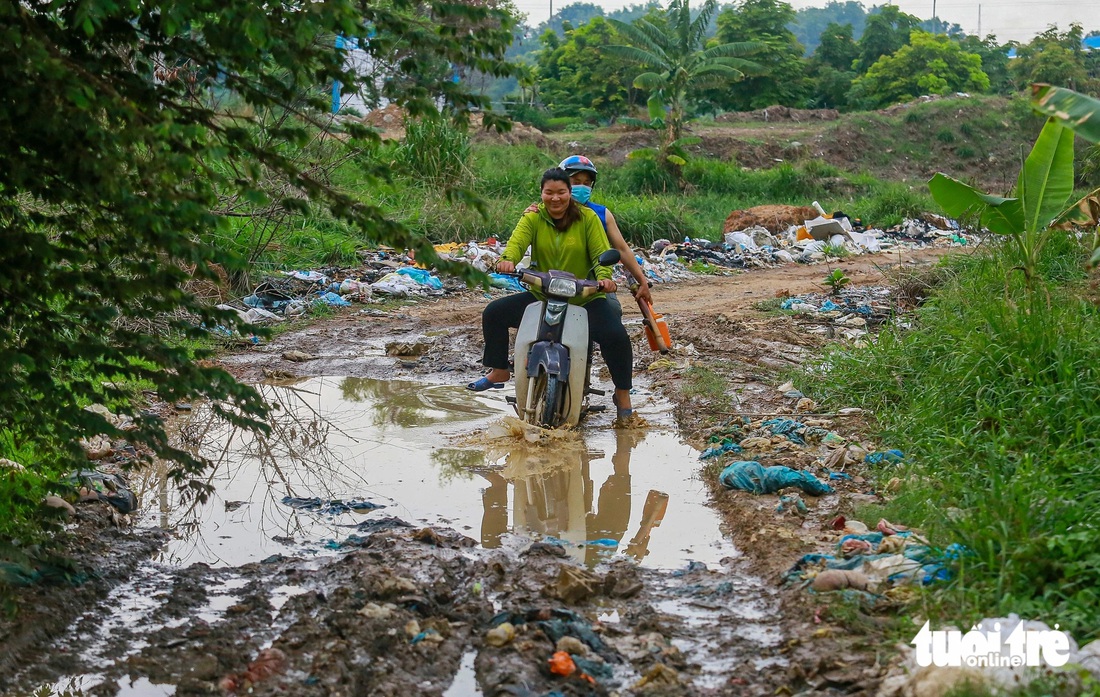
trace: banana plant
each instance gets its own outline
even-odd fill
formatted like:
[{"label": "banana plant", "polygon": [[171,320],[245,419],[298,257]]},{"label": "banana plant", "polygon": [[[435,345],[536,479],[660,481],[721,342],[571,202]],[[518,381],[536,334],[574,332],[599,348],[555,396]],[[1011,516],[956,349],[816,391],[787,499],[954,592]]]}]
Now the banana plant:
[{"label": "banana plant", "polygon": [[1022,271],[1028,288],[1032,288],[1040,255],[1053,230],[1052,224],[1064,218],[1073,207],[1066,208],[1073,191],[1073,132],[1051,116],[1047,121],[1030,153],[1025,160],[1012,197],[1002,197],[984,193],[958,180],[941,173],[936,174],[929,183],[932,196],[948,215],[955,217],[977,215],[980,224],[994,233],[1006,236],[1016,253],[1017,263],[1013,268]]},{"label": "banana plant", "polygon": [[[1070,90],[1041,83],[1032,85],[1032,104],[1035,109],[1058,121],[1085,139],[1100,144],[1100,100]],[[1094,227],[1093,254],[1089,263],[1091,267],[1100,264],[1100,189],[1096,189],[1071,206],[1061,223],[1069,225]]]}]

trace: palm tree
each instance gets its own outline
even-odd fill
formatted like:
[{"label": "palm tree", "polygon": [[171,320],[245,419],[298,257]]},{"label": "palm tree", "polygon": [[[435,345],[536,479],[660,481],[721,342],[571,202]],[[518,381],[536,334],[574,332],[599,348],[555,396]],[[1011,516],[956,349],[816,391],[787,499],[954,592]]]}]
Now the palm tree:
[{"label": "palm tree", "polygon": [[662,30],[644,18],[629,24],[613,19],[608,19],[632,45],[628,46],[616,45],[607,46],[602,49],[649,69],[634,78],[633,86],[651,93],[648,105],[651,118],[665,116],[667,129],[662,149],[666,150],[682,136],[689,91],[736,81],[744,77],[744,70],[759,70],[760,66],[740,57],[751,53],[763,46],[758,42],[733,42],[705,48],[706,31],[718,6],[718,0],[706,0],[698,16],[692,21],[689,0],[672,0],[668,10],[668,30]]}]

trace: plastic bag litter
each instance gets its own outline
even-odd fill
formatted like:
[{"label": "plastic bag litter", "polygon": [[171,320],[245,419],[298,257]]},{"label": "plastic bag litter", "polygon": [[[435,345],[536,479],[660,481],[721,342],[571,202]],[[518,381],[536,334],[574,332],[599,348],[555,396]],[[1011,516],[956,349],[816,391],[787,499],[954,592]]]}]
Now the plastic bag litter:
[{"label": "plastic bag litter", "polygon": [[420,286],[417,281],[407,275],[394,272],[387,274],[369,286],[373,291],[397,297],[404,297],[419,290]]},{"label": "plastic bag litter", "polygon": [[797,487],[809,495],[818,496],[833,492],[832,487],[820,481],[810,473],[783,466],[764,467],[757,461],[737,461],[726,467],[719,476],[719,480],[725,488],[745,490],[755,494],[770,494],[788,487]]},{"label": "plastic bag litter", "polygon": [[729,232],[724,237],[725,243],[732,248],[756,249],[758,246],[751,236],[743,232]]},{"label": "plastic bag litter", "polygon": [[396,273],[413,279],[417,284],[427,286],[433,289],[439,290],[443,288],[443,282],[437,277],[424,270],[410,267],[399,269]]},{"label": "plastic bag litter", "polygon": [[318,283],[324,284],[328,282],[328,277],[318,271],[284,271],[283,274],[302,281]]},{"label": "plastic bag litter", "polygon": [[350,306],[351,302],[337,294],[330,291],[317,297],[316,302],[321,302],[333,306],[343,307]]},{"label": "plastic bag litter", "polygon": [[525,289],[516,277],[508,274],[493,273],[489,275],[491,280],[489,284],[493,287],[520,292],[524,291]]}]

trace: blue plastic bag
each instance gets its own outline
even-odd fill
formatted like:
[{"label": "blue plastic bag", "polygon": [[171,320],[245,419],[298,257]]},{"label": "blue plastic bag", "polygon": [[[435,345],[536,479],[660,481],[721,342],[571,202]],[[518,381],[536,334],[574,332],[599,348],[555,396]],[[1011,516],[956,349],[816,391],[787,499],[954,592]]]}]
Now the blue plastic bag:
[{"label": "blue plastic bag", "polygon": [[827,299],[820,307],[819,309],[821,312],[825,312],[843,310],[844,308],[838,305]]},{"label": "blue plastic bag", "polygon": [[516,277],[508,274],[494,273],[489,274],[491,281],[490,285],[494,287],[520,292],[524,291],[525,289]]},{"label": "blue plastic bag", "polygon": [[743,490],[758,494],[774,493],[786,487],[797,487],[809,495],[818,496],[833,492],[832,488],[809,473],[783,466],[764,467],[757,461],[737,461],[726,467],[719,476],[720,483],[726,488]]},{"label": "blue plastic bag", "polygon": [[895,449],[891,449],[885,451],[870,453],[865,456],[865,463],[875,465],[885,462],[892,463],[900,462],[904,459],[904,455],[902,451]]},{"label": "blue plastic bag", "polygon": [[702,453],[699,457],[700,460],[710,459],[728,452],[734,452],[738,453],[742,452],[742,448],[738,444],[731,441],[727,441],[719,445],[709,448]]},{"label": "blue plastic bag", "polygon": [[343,298],[337,294],[332,292],[326,292],[318,297],[316,301],[325,303],[332,306],[337,306],[341,307],[350,306],[352,303]]},{"label": "blue plastic bag", "polygon": [[421,285],[425,285],[438,290],[443,288],[442,281],[425,270],[409,267],[398,269],[397,273],[411,278]]}]

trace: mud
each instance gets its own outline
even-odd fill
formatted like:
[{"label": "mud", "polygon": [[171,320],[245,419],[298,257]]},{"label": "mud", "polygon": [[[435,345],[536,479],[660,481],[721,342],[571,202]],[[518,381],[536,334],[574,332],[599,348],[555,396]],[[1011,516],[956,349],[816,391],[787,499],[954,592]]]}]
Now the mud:
[{"label": "mud", "polygon": [[[305,406],[283,403],[298,425],[279,430],[275,441],[255,443],[198,423],[181,423],[180,439],[200,449],[215,442],[261,468],[240,471],[237,480],[228,469],[214,470],[222,494],[208,509],[183,511],[153,473],[143,500],[149,513],[136,535],[90,526],[83,542],[95,557],[108,560],[98,582],[28,602],[54,602],[54,622],[48,610],[21,616],[42,621],[5,655],[3,694],[773,694],[778,689],[822,694],[870,694],[882,673],[875,633],[855,633],[800,591],[782,589],[778,577],[801,553],[830,544],[825,522],[865,496],[859,481],[840,487],[840,494],[810,501],[806,518],[776,516],[776,498],[717,490],[712,469],[689,481],[701,506],[712,494],[720,515],[713,544],[697,545],[698,530],[673,531],[677,511],[670,505],[660,525],[649,525],[648,555],[639,552],[647,519],[656,519],[649,492],[668,488],[669,468],[660,464],[642,481],[642,459],[631,454],[631,512],[626,524],[601,525],[586,514],[603,510],[604,488],[615,489],[616,455],[637,452],[611,438],[595,450],[585,446],[579,466],[550,468],[558,474],[533,485],[489,449],[470,448],[467,425],[498,418],[500,397],[486,395],[471,404],[453,395],[480,372],[476,326],[484,298],[481,292],[430,300],[382,313],[345,315],[280,335],[267,344],[225,357],[224,365],[245,380],[263,381],[270,394],[301,396]],[[654,288],[655,307],[669,319],[678,350],[663,363],[645,348],[634,308],[625,307],[628,327],[636,335],[635,368],[652,395],[639,395],[641,411],[657,427],[644,437],[654,443],[673,425],[697,448],[735,415],[784,412],[795,407],[778,391],[779,371],[803,363],[825,339],[809,332],[811,321],[768,313],[758,303],[776,297],[818,290],[821,267],[790,267]],[[393,471],[409,466],[409,481],[355,481],[343,475],[361,458],[333,446],[353,422],[391,429],[379,448],[389,443],[451,456],[448,466],[481,480],[427,500],[432,515],[400,503],[439,485],[418,480],[408,455],[374,453]],[[266,493],[272,485],[289,495],[355,495],[389,506],[357,518],[289,514]],[[580,491],[583,535],[567,536],[539,506],[517,506],[518,492],[536,492],[545,503],[554,489]],[[332,416],[317,401],[324,392],[378,391],[348,378],[382,378],[393,384],[382,400],[387,406]],[[855,284],[880,283],[888,265],[927,264],[943,252],[936,249],[860,259],[843,267]],[[707,367],[728,381],[730,392],[722,401],[684,389],[690,368]],[[780,449],[756,459],[800,468],[820,457],[820,450]],[[568,678],[549,672],[554,649],[565,647],[592,682],[575,673]],[[385,354],[387,342],[426,343],[421,357],[397,357]],[[502,646],[489,645],[488,634],[508,621],[516,634]],[[697,472],[696,451],[678,442],[678,466]],[[588,544],[597,534],[619,537],[612,553]],[[828,425],[843,434],[859,435],[859,423],[837,419]],[[612,431],[600,415],[589,426],[591,438]],[[291,349],[318,357],[306,362],[289,361],[281,356]],[[175,531],[149,563],[140,560],[163,541],[162,527]],[[580,469],[579,487],[559,472]],[[374,520],[378,524],[354,530],[340,526]]]}]

